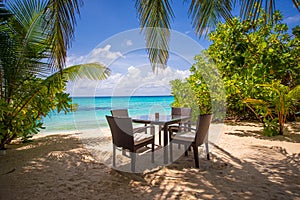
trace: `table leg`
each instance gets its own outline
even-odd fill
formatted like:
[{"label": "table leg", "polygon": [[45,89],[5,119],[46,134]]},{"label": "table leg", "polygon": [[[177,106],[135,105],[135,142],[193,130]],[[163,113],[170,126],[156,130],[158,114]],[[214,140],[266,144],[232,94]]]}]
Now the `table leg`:
[{"label": "table leg", "polygon": [[164,164],[167,164],[168,162],[168,146],[167,148],[168,142],[168,125],[165,124],[164,127]]}]

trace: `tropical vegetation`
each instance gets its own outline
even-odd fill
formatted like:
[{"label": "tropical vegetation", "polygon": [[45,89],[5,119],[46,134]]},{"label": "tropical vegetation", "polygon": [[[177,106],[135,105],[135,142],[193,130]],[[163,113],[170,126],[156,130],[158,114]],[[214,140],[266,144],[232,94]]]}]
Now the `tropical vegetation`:
[{"label": "tropical vegetation", "polygon": [[[8,1],[0,0],[0,97],[0,148],[14,139],[20,137],[26,140],[43,127],[40,118],[52,110],[57,109],[67,112],[73,108],[70,97],[64,91],[68,78],[82,77],[96,79],[105,79],[109,74],[109,70],[104,66],[98,63],[93,63],[65,68],[67,52],[74,37],[74,30],[76,23],[76,17],[83,2],[82,0],[14,0]],[[245,45],[251,47],[247,42],[258,44],[249,39],[256,38],[250,34],[256,31],[253,25],[260,15],[259,10],[265,5],[264,9],[266,13],[264,20],[265,25],[274,21],[272,14],[275,8],[275,1],[251,0],[247,1],[243,0],[236,1],[222,0],[189,1],[189,15],[192,19],[193,25],[197,34],[206,33],[224,18],[232,27],[237,27],[236,22],[233,18],[232,13],[233,8],[239,3],[241,7],[241,13],[242,19],[249,19],[248,34],[245,29],[241,36],[249,37],[248,40],[241,38],[236,38],[244,41],[242,45],[236,45],[237,49],[241,49],[240,58],[235,58],[228,68],[218,64],[216,56],[211,55],[213,51],[217,53],[219,46],[211,47],[208,53],[217,64],[219,69],[234,70],[238,62],[245,63],[246,58],[250,61],[250,56],[246,57],[248,51],[243,51]],[[170,21],[174,19],[174,14],[170,2],[166,0],[136,0],[136,7],[141,26],[145,33],[150,61],[154,69],[165,66],[169,55]],[[298,88],[299,81],[293,70],[294,65],[288,65],[290,70],[282,72],[267,67],[269,73],[275,78],[274,82],[270,82],[266,79],[262,82],[252,80],[253,90],[266,91],[261,88],[276,88],[270,97],[262,100],[268,102],[277,97],[281,103],[275,103],[275,108],[284,106],[283,117],[277,117],[284,121],[287,114],[292,112],[295,107],[295,97],[299,93],[293,89]],[[282,57],[277,59],[286,67],[286,63],[296,63],[300,60],[290,60],[298,53],[297,42],[298,35],[294,40],[288,40],[284,34],[279,40],[275,35],[265,42],[260,43],[263,54],[256,67],[263,70],[266,64],[260,64],[266,60],[272,61],[272,54],[280,54],[281,47],[289,52],[284,51]],[[250,95],[245,95],[238,99],[236,93],[229,104],[230,112],[237,113],[234,107],[249,109],[266,120],[274,121],[273,115],[268,114],[279,112],[271,105],[262,113],[257,106],[265,105],[252,100],[265,96],[263,91],[260,96]],[[199,94],[210,87],[199,86],[201,78],[197,80],[197,63],[190,69],[194,75],[194,79],[191,75],[189,82],[196,90],[188,92]],[[268,35],[267,30],[271,29],[281,35],[283,30],[272,29],[270,25],[266,30],[260,33]],[[217,95],[206,95],[212,103],[220,101],[215,99]],[[199,100],[195,100],[202,108],[209,104],[209,101],[203,102]],[[245,73],[253,72],[253,59]],[[281,102],[287,95],[294,98],[287,98],[290,103],[286,105]],[[232,83],[225,82],[226,91],[230,88],[227,84],[233,84],[236,77],[232,75]],[[295,6],[299,11],[299,0],[292,0]],[[217,44],[213,37],[218,37],[211,35],[211,39]],[[173,84],[179,84],[175,80]],[[278,47],[276,42],[281,43]]]},{"label": "tropical vegetation", "polygon": [[85,78],[97,80],[105,79],[109,74],[109,69],[98,63],[91,63],[78,65],[66,68],[65,66],[66,58],[66,51],[69,46],[74,35],[75,18],[75,14],[79,12],[80,1],[74,0],[63,1],[47,0],[42,1],[38,0],[22,1],[23,0],[6,1],[5,3],[1,0],[0,3],[0,105],[0,149],[5,148],[5,144],[10,143],[13,139],[20,138],[24,141],[28,140],[33,134],[37,133],[42,126],[41,118],[54,110],[67,112],[74,109],[69,95],[64,92],[68,80],[74,80],[77,78]]},{"label": "tropical vegetation", "polygon": [[[213,44],[200,55],[195,57],[196,62],[190,70],[192,74],[187,80],[193,90],[198,101],[199,108],[205,112],[211,112],[209,105],[213,102],[217,102],[221,105],[225,103],[219,98],[223,95],[211,95],[217,92],[221,94],[216,88],[222,88],[221,82],[223,83],[226,93],[226,97],[227,117],[233,118],[253,119],[257,119],[264,124],[264,133],[267,135],[283,134],[284,126],[288,116],[291,120],[299,110],[300,90],[300,68],[299,57],[300,53],[299,36],[298,31],[300,27],[294,27],[292,35],[288,34],[288,25],[281,23],[282,17],[278,11],[273,14],[273,21],[266,22],[267,14],[263,11],[261,16],[253,23],[248,20],[241,20],[234,18],[230,23],[218,24],[216,30],[208,35]],[[209,79],[205,78],[208,68],[206,67],[214,63],[219,72],[220,81],[216,80],[211,74]],[[218,86],[212,89],[208,88],[209,85]],[[219,107],[215,107],[214,112],[218,111]],[[178,89],[172,88],[173,92]],[[217,82],[212,84],[211,80]]]}]

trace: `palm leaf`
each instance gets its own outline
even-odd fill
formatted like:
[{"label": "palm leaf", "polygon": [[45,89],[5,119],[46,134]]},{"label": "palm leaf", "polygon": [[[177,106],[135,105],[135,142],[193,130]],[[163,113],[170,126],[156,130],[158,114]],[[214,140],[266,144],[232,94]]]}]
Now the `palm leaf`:
[{"label": "palm leaf", "polygon": [[57,88],[60,88],[64,86],[64,81],[69,80],[73,81],[80,78],[86,78],[92,80],[103,80],[107,78],[110,74],[110,69],[99,63],[89,63],[87,64],[82,64],[73,66],[66,68],[61,72],[62,71],[59,71],[55,73],[43,80],[38,88],[34,88],[30,94],[27,94],[27,97],[24,97],[24,101],[21,102],[20,105],[16,106],[14,110],[12,115],[16,115],[19,112],[26,106],[30,103],[32,99],[36,97],[43,88],[47,88],[49,92],[57,90]]},{"label": "palm leaf", "polygon": [[169,29],[171,29],[170,20],[174,18],[174,14],[172,9],[168,0],[136,0],[135,6],[137,10],[138,18],[139,18],[141,27],[145,34],[147,51],[149,55],[149,59],[151,63],[153,71],[159,68],[165,68],[167,61],[169,57],[169,47],[170,33]]},{"label": "palm leaf", "polygon": [[294,5],[299,12],[300,12],[300,0],[293,0],[291,1],[295,4]]},{"label": "palm leaf", "polygon": [[1,50],[0,54],[2,63],[1,66],[5,78],[9,86],[5,93],[9,99],[13,93],[16,93],[22,90],[22,85],[18,84],[18,80],[22,80],[26,77],[23,76],[27,74],[41,75],[46,74],[49,70],[49,65],[43,61],[48,57],[50,45],[46,42],[48,37],[44,32],[45,22],[43,16],[44,9],[46,4],[38,0],[26,1],[17,0],[13,1],[8,1],[6,5],[9,10],[13,15],[9,19],[6,25],[1,26],[3,40],[1,40]]},{"label": "palm leaf", "polygon": [[4,4],[3,0],[0,0],[0,23],[1,23],[6,20],[10,17],[11,17],[12,14],[7,9]]},{"label": "palm leaf", "polygon": [[39,61],[48,57],[50,45],[47,41],[48,36],[45,32],[45,21],[43,17],[43,14],[46,4],[40,1],[32,0],[34,1],[27,1],[15,0],[17,1],[12,1],[7,4],[10,10],[13,14],[13,30],[17,36],[14,36],[15,42],[20,42],[18,47],[19,51],[16,51],[18,60],[15,64],[14,68],[21,68],[18,70],[26,70],[24,73],[28,72],[35,73],[35,74],[40,72],[49,70],[49,65]]},{"label": "palm leaf", "polygon": [[[267,15],[265,19],[266,22],[270,20],[272,21],[273,19],[273,14],[276,9],[276,1],[274,0],[239,0],[241,6],[240,15],[242,19],[248,19],[252,21],[253,22],[259,17],[261,9],[262,10],[264,10]],[[300,12],[300,0],[292,0],[293,3],[295,8]]]},{"label": "palm leaf", "polygon": [[99,63],[89,63],[85,64],[75,65],[64,69],[63,72],[63,76],[67,79],[73,81],[74,81],[77,79],[81,79],[83,78],[93,80],[103,80],[107,78],[110,74],[110,69]]},{"label": "palm leaf", "polygon": [[225,19],[228,21],[230,21],[232,17],[231,10],[232,12],[232,1],[230,0],[221,0],[223,1],[217,0],[192,0],[190,3],[189,10],[188,12],[190,17],[192,18],[193,28],[194,26],[196,33],[201,36],[204,32],[206,36],[208,34],[207,33],[217,25],[217,23],[221,21],[221,19]]},{"label": "palm leaf", "polygon": [[267,16],[265,19],[266,22],[271,19],[275,10],[275,0],[240,0],[241,6],[240,15],[242,19],[248,19],[252,21],[253,23],[258,18],[260,14],[260,10],[262,9],[266,12]]},{"label": "palm leaf", "polygon": [[79,7],[83,4],[83,0],[49,0],[45,13],[47,14],[47,20],[49,20],[47,31],[49,31],[50,39],[52,45],[50,62],[52,66],[61,70],[65,67],[66,58],[67,54],[67,50],[71,45],[71,43],[74,38],[74,28],[76,24],[76,19],[75,15],[76,13],[80,14]]},{"label": "palm leaf", "polygon": [[263,106],[267,105],[267,102],[263,101],[264,100],[249,98],[245,98],[244,100],[243,98],[243,103],[249,103],[253,105],[262,105]]}]

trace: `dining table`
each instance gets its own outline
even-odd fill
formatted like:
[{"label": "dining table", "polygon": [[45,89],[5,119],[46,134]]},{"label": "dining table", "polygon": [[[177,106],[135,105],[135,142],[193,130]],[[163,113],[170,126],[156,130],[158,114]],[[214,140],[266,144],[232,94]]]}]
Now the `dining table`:
[{"label": "dining table", "polygon": [[167,164],[168,162],[168,150],[167,146],[169,142],[168,131],[168,126],[174,124],[181,123],[185,123],[190,120],[190,116],[174,115],[166,115],[148,114],[150,115],[146,115],[134,116],[132,117],[132,121],[136,123],[142,123],[149,124],[158,125],[161,127],[163,127],[163,136],[164,156],[164,164]]}]

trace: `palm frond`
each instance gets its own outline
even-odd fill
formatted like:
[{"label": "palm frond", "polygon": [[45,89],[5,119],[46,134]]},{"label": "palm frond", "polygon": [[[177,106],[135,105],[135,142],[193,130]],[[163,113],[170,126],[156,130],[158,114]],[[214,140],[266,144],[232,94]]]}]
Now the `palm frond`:
[{"label": "palm frond", "polygon": [[110,74],[110,69],[101,64],[96,62],[97,63],[91,63],[76,65],[66,68],[63,71],[63,76],[67,79],[73,81],[74,81],[77,79],[84,78],[92,80],[103,80],[107,78]]},{"label": "palm frond", "polygon": [[6,7],[5,8],[4,1],[2,0],[0,0],[0,23],[1,23],[6,20],[12,15]]},{"label": "palm frond", "polygon": [[[253,22],[258,19],[261,10],[264,10],[267,15],[266,16],[265,20],[266,22],[273,19],[272,18],[273,14],[276,8],[275,4],[275,0],[240,0],[241,7],[240,14],[241,19],[245,20],[246,19],[247,19]],[[297,1],[299,0],[295,0]]]},{"label": "palm frond", "polygon": [[249,103],[253,105],[266,105],[268,104],[264,101],[260,99],[246,98],[244,99],[243,100],[244,103]]},{"label": "palm frond", "polygon": [[192,0],[190,3],[188,12],[190,17],[192,18],[192,23],[196,33],[197,34],[201,36],[204,32],[206,36],[210,29],[214,29],[218,22],[220,22],[222,18],[228,21],[229,21],[233,18],[231,13],[233,4],[231,0],[221,0],[223,1],[217,0]]},{"label": "palm frond", "polygon": [[294,5],[299,12],[300,12],[300,0],[293,0],[291,1],[295,4]]},{"label": "palm frond", "polygon": [[62,76],[61,76],[61,73],[57,72],[46,78],[44,82],[48,82],[54,80],[61,79],[61,77],[66,78],[64,79],[74,81],[77,79],[84,78],[92,80],[103,80],[107,78],[110,74],[110,69],[103,65],[97,62],[93,63],[82,64],[76,65],[65,68],[62,72]]},{"label": "palm frond", "polygon": [[47,14],[47,20],[49,20],[48,27],[47,31],[49,31],[50,39],[52,47],[50,63],[56,68],[62,70],[65,66],[66,58],[67,54],[67,50],[71,45],[71,43],[74,38],[74,28],[76,24],[76,13],[80,14],[79,8],[83,4],[83,0],[49,0],[45,13]]},{"label": "palm frond", "polygon": [[30,93],[31,94],[26,94],[25,100],[20,103],[20,105],[15,107],[13,114],[14,115],[20,111],[33,99],[38,95],[40,91],[46,88],[51,93],[55,93],[55,91],[59,90],[63,87],[65,87],[65,80],[69,80],[73,81],[80,78],[86,78],[92,80],[103,80],[107,78],[110,74],[110,69],[99,63],[88,63],[86,64],[82,64],[73,66],[63,69],[62,73],[58,71],[45,79],[38,85],[38,87],[32,89]]},{"label": "palm frond", "polygon": [[174,14],[169,1],[167,0],[136,0],[135,6],[137,11],[137,13],[142,31],[144,31],[145,34],[147,51],[149,55],[149,59],[151,63],[153,71],[159,68],[165,68],[167,61],[169,57],[169,52],[170,30],[171,26],[169,21],[174,18]]},{"label": "palm frond", "polygon": [[[21,41],[20,42],[18,58],[18,62],[16,63],[16,67],[22,66],[20,67],[28,72],[37,72],[42,69],[43,65],[39,61],[48,57],[50,45],[47,41],[48,35],[44,32],[45,28],[45,21],[43,17],[44,10],[46,5],[45,3],[37,0],[27,1],[16,0],[8,3],[8,6],[14,17],[13,27],[13,31],[15,31],[15,35],[18,35],[13,39]],[[47,69],[48,66],[49,65],[44,65]]]}]

